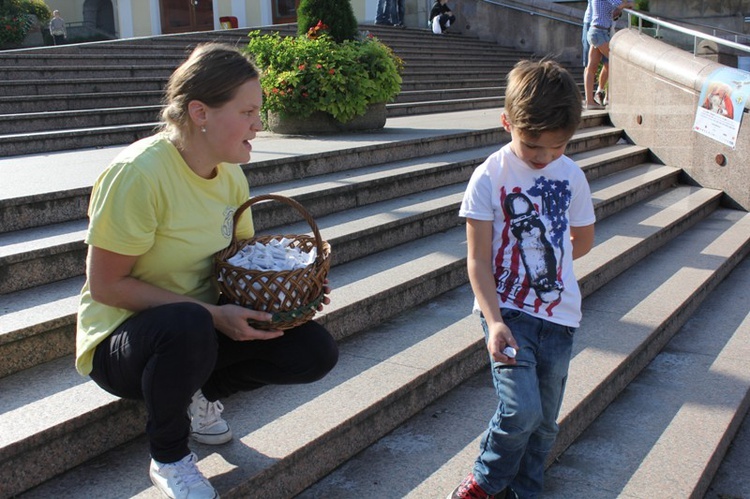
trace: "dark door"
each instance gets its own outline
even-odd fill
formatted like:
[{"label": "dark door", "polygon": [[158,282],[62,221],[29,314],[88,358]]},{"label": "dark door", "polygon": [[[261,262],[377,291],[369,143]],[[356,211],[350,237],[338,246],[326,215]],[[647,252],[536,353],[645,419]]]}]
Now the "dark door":
[{"label": "dark door", "polygon": [[273,24],[295,23],[297,20],[296,10],[299,5],[300,0],[273,0],[273,10],[272,14],[273,18]]},{"label": "dark door", "polygon": [[160,0],[162,33],[166,34],[173,33],[179,33],[195,31],[206,31],[214,29],[213,10],[212,0]]}]

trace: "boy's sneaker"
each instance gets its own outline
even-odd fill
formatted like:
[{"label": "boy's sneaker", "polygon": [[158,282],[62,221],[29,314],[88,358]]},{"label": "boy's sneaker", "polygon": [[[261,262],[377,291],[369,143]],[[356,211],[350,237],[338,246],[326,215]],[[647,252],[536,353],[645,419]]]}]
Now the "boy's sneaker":
[{"label": "boy's sneaker", "polygon": [[494,496],[488,494],[479,486],[474,477],[473,473],[470,473],[456,488],[452,493],[448,495],[446,499],[493,499]]},{"label": "boy's sneaker", "polygon": [[218,499],[219,495],[209,482],[196,467],[197,457],[193,452],[181,460],[173,463],[160,463],[152,458],[149,473],[152,482],[161,493],[172,499]]},{"label": "boy's sneaker", "polygon": [[191,420],[191,437],[198,442],[211,445],[217,445],[225,443],[232,439],[232,433],[226,421],[220,417],[223,410],[223,406],[219,401],[211,402],[206,399],[200,389],[192,396],[192,401],[188,409],[188,415]]},{"label": "boy's sneaker", "polygon": [[598,104],[604,106],[605,104],[605,92],[602,90],[597,90],[594,94],[594,101]]}]

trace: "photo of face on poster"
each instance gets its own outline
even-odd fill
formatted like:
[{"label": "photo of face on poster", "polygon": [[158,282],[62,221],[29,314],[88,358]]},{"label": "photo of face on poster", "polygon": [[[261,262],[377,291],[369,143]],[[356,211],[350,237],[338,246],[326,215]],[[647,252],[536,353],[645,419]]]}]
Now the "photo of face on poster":
[{"label": "photo of face on poster", "polygon": [[745,107],[750,91],[750,73],[734,68],[720,68],[715,71],[706,79],[699,98],[693,130],[712,139],[734,148],[736,143]]}]

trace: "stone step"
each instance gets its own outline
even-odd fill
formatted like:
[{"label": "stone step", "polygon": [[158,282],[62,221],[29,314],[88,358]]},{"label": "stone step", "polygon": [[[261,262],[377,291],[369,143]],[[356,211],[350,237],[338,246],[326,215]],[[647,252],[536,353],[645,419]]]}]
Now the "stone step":
[{"label": "stone step", "polygon": [[72,79],[55,78],[51,79],[33,79],[2,82],[3,95],[0,99],[7,100],[13,97],[17,98],[33,98],[37,96],[50,97],[72,95],[80,93],[98,93],[125,92],[162,91],[167,81],[167,77],[156,77],[148,76],[121,80],[116,80],[108,78],[99,78],[87,77]]},{"label": "stone step", "polygon": [[[461,190],[472,170],[498,147],[492,145],[442,155],[434,158],[421,158],[317,176],[316,180],[292,181],[252,187],[254,195],[273,193],[296,198],[316,219],[402,196],[412,197],[441,187],[458,185]],[[8,277],[0,285],[0,295],[50,283],[83,274],[86,247],[83,241],[87,223],[85,219],[0,234],[0,270]],[[620,199],[628,197],[627,202],[618,201],[606,212],[613,212],[638,200],[631,197],[640,194],[640,199],[675,183],[678,170],[664,166],[644,164],[627,172],[625,181],[614,175],[606,180],[607,191],[595,198],[603,204],[619,188],[618,181],[627,188],[627,192],[619,192]],[[281,204],[263,204],[253,208],[256,229],[260,231],[299,218],[295,211]],[[609,162],[619,160],[620,169],[631,167],[645,158],[645,150],[625,145],[612,147],[620,151],[618,156],[611,150],[607,156]],[[581,165],[587,172],[597,160],[590,156]]]},{"label": "stone step", "polygon": [[436,101],[449,101],[463,99],[488,98],[496,98],[500,100],[500,107],[502,105],[505,88],[504,86],[490,86],[486,87],[466,88],[440,88],[432,90],[410,91],[403,91],[395,98],[395,103],[400,104],[415,102]]},{"label": "stone step", "polygon": [[[21,119],[26,119],[23,115],[29,113],[39,113],[39,119],[47,118],[50,112],[62,111],[96,110],[102,113],[104,109],[115,108],[137,108],[143,106],[159,106],[163,95],[161,89],[129,92],[94,92],[77,94],[49,95],[25,95],[6,97],[0,97],[0,122],[9,121],[3,129],[8,133],[19,131],[11,125],[10,116]],[[496,98],[503,97],[505,87],[468,87],[447,89],[434,83],[431,90],[411,91],[402,91],[393,102],[401,104],[411,102],[438,101],[491,97]],[[500,106],[503,100],[498,100]]]},{"label": "stone step", "polygon": [[[750,271],[748,257],[750,216],[743,212],[720,209],[597,291],[583,298],[584,318],[576,334],[565,400],[560,414],[560,441],[581,435],[564,453],[560,444],[553,451],[554,462],[548,470],[544,497],[558,498],[583,497],[607,498],[624,497],[704,497],[706,469],[716,466],[738,417],[745,413],[750,382],[744,362],[749,328],[746,315],[750,307],[745,292],[738,308],[723,296],[743,289]],[[498,403],[486,362],[477,374],[432,403],[296,497],[302,499],[364,497],[432,498],[446,496],[469,472],[479,449],[479,441]],[[600,415],[605,398],[620,395],[590,427],[590,421]],[[476,316],[468,326],[476,330],[482,351],[481,333]],[[685,262],[701,261],[700,268],[683,268]],[[623,379],[640,375],[623,390]],[[704,401],[715,405],[708,418]],[[662,345],[682,328],[661,354]],[[723,285],[718,283],[740,262]],[[701,386],[701,398],[696,400],[696,386]],[[726,320],[715,320],[724,310]],[[709,337],[705,335],[706,328],[716,332]],[[69,481],[71,491],[77,482]]]},{"label": "stone step", "polygon": [[[745,258],[701,305],[680,330],[649,364],[553,464],[547,472],[548,496],[552,498],[587,497],[704,497],[714,473],[726,452],[749,405],[750,379],[746,368],[750,342],[750,295],[746,291],[750,276],[750,259]],[[742,497],[748,489],[740,482],[745,473],[739,473],[722,497]]]},{"label": "stone step", "polygon": [[[315,181],[292,181],[253,188],[254,194],[274,193],[294,198],[303,204],[316,220],[324,237],[336,248],[333,265],[347,262],[437,231],[446,230],[461,222],[455,215],[460,197],[472,168],[497,147],[488,146],[484,149],[446,154],[438,162],[407,161],[387,167],[371,167],[341,174],[320,175]],[[0,296],[0,308],[6,312],[0,323],[0,349],[7,361],[0,372],[2,376],[69,353],[72,347],[73,324],[77,295],[81,287],[86,249],[83,239],[86,226],[85,219],[32,230],[25,230],[0,237],[5,252],[0,254],[3,272],[9,277]],[[254,221],[259,232],[270,230],[280,224],[290,224],[283,233],[302,233],[310,231],[305,222],[296,222],[300,217],[284,204],[270,203],[254,206]],[[676,172],[667,167],[644,164],[622,172],[624,190],[641,189],[649,195],[656,185],[672,185]],[[603,186],[595,191],[597,212],[604,214],[613,210],[607,206],[616,202],[619,208],[625,207],[621,200],[625,196],[633,203],[643,198],[635,195],[626,196],[614,186],[616,179],[606,178],[593,184]],[[633,154],[632,148],[624,147],[621,168],[629,168],[645,155]],[[587,168],[595,167],[596,161],[589,157]],[[372,187],[389,180],[381,190]],[[357,185],[364,186],[356,194]]]},{"label": "stone step", "polygon": [[[132,92],[161,92],[167,81],[167,77],[147,77],[131,78],[121,81],[104,78],[85,77],[72,79],[36,79],[2,82],[3,93],[0,99],[0,105],[9,112],[23,112],[20,107],[16,108],[12,104],[22,105],[18,101],[37,98],[51,100],[55,99],[76,98],[80,94],[115,95]],[[472,88],[498,85],[498,78],[489,78],[461,79],[456,78],[450,82],[450,88]],[[428,80],[406,80],[401,83],[402,91],[446,89],[446,83]]]},{"label": "stone step", "polygon": [[162,105],[149,105],[147,106],[117,107],[107,107],[95,109],[52,111],[0,115],[0,138],[36,133],[44,134],[53,129],[58,133],[68,130],[80,130],[100,128],[111,128],[119,126],[128,126],[146,123],[158,123]]},{"label": "stone step", "polygon": [[[166,63],[163,60],[159,63],[145,64],[81,66],[10,66],[3,68],[5,79],[9,81],[28,80],[90,78],[127,79],[132,78],[157,77],[168,78],[181,61]],[[508,63],[488,70],[484,64],[480,62],[458,63],[447,66],[437,73],[426,64],[420,65],[416,61],[412,64],[405,65],[401,76],[406,79],[429,80],[431,75],[435,81],[449,81],[455,78],[495,77],[500,81],[514,64]]]},{"label": "stone step", "polygon": [[175,64],[152,63],[154,64],[130,65],[122,65],[87,67],[54,66],[40,67],[34,65],[28,66],[11,66],[3,68],[4,79],[8,81],[34,79],[50,79],[59,78],[66,79],[86,77],[120,79],[124,80],[129,78],[150,77],[159,77],[168,78],[175,69]]},{"label": "stone step", "polygon": [[405,116],[415,114],[432,114],[474,109],[489,109],[502,107],[504,103],[504,98],[497,96],[483,97],[461,99],[427,101],[387,104],[388,116]]},{"label": "stone step", "polygon": [[[175,67],[185,60],[194,46],[190,45],[180,45],[168,46],[156,45],[149,47],[133,44],[111,44],[83,49],[75,53],[46,53],[32,52],[18,53],[0,52],[0,65],[5,68],[22,67],[75,67],[93,69],[102,67],[151,65],[170,63]],[[510,65],[511,67],[519,58],[519,53],[510,50],[499,51],[496,45],[483,48],[475,47],[471,52],[465,54],[460,62]],[[402,59],[414,60],[414,64],[428,65],[430,61],[424,61],[424,47],[419,47],[417,42],[400,46],[392,47]],[[456,53],[455,46],[440,48],[430,48],[430,57],[450,56]],[[242,41],[239,46],[246,45],[248,41]]]},{"label": "stone step", "polygon": [[108,92],[70,93],[59,95],[31,95],[9,96],[0,97],[0,120],[2,115],[28,113],[41,113],[57,111],[67,111],[89,109],[112,108],[147,106],[160,104],[163,94],[162,90],[142,90],[144,91],[121,92]]},{"label": "stone step", "polygon": [[[25,131],[21,128],[26,120],[26,115],[8,116],[5,122],[15,133],[0,135],[0,145],[6,157],[76,149],[128,144],[153,133],[158,124],[155,117],[158,113],[156,107],[146,106],[136,112],[119,110],[108,111],[61,111],[53,113],[42,113],[31,116],[36,128],[43,127],[45,122],[49,123],[51,117],[57,117],[56,123],[62,127],[51,131]],[[421,114],[444,113],[477,109],[497,108],[502,101],[498,99],[486,99],[481,98],[447,102],[410,103],[404,104],[391,103],[386,106],[389,117],[407,116]],[[126,121],[129,115],[142,120],[110,125],[100,124],[119,120]],[[154,115],[154,119],[148,120],[148,115]],[[60,129],[70,124],[72,128]],[[77,118],[69,121],[68,116]]]},{"label": "stone step", "polygon": [[[594,249],[586,260],[588,266],[579,272],[581,287],[588,294],[694,223],[717,206],[719,197],[716,191],[686,187],[678,187],[649,200],[645,208],[629,209],[629,216],[615,215],[613,225],[605,225],[597,231],[603,242]],[[427,197],[417,194],[417,204],[402,206],[393,214],[394,205],[404,204],[407,200],[394,200],[321,218],[319,224],[323,237],[340,250],[340,256],[333,257],[334,264],[344,263],[440,230],[446,230],[460,222],[450,215],[455,212],[462,188],[460,184],[436,190]],[[0,309],[6,311],[0,323],[0,349],[6,361],[0,376],[10,374],[71,352],[77,294],[82,284],[82,276],[26,290],[0,296]],[[609,185],[610,178],[592,182],[596,212],[600,219],[620,197]],[[638,224],[644,210],[653,217],[654,223],[639,234],[640,238],[617,239],[616,234],[623,224]],[[651,183],[668,182],[673,173],[667,167],[657,167],[665,172],[662,181],[650,165],[636,167],[644,178],[651,177]],[[284,233],[295,233],[310,229],[299,222],[286,228]],[[424,215],[399,217],[397,213],[415,213],[417,208],[424,210]],[[628,170],[615,175],[633,177]],[[611,193],[611,199],[604,199],[599,193]],[[644,182],[644,188],[648,191],[648,182]]]},{"label": "stone step", "polygon": [[[470,111],[443,115],[442,119],[461,124],[457,129],[444,128],[429,115],[389,119],[384,133],[342,135],[335,141],[315,138],[278,136],[261,131],[255,140],[252,162],[244,167],[251,185],[258,186],[366,166],[502,143],[509,141],[507,133],[500,127],[496,111]],[[38,156],[7,157],[0,160],[0,176],[14,180],[0,185],[0,233],[81,219],[86,217],[90,189],[103,167],[113,159],[122,147],[105,149],[93,149],[70,152],[48,153]],[[581,129],[604,125],[606,112],[587,112],[584,117]],[[619,132],[609,132],[603,142],[611,142],[619,139]],[[53,165],[57,174],[50,178],[48,172]],[[151,133],[144,128],[141,133]],[[580,147],[575,153],[587,148]]]},{"label": "stone step", "polygon": [[[23,285],[9,293],[0,294],[0,310],[4,311],[0,324],[0,349],[7,358],[0,369],[0,377],[72,353],[73,326],[78,294],[82,285],[86,247],[82,239],[85,233],[86,221],[78,221],[33,231],[33,240],[17,244],[24,246],[38,245],[38,249],[16,254],[3,256],[4,272],[9,275],[16,271],[37,284],[23,291]],[[457,183],[443,187],[357,207],[350,207],[338,213],[315,218],[323,236],[335,249],[331,264],[335,266],[437,232],[455,227],[461,221],[455,215],[464,188],[463,184]],[[257,205],[253,207],[255,223],[259,233],[269,232],[273,225],[269,220],[281,221],[293,214],[275,208],[283,205],[274,202],[271,206]],[[52,264],[63,265],[56,261],[61,259],[70,270],[66,277],[60,269],[58,282],[36,275],[52,268]],[[284,225],[283,233],[308,233],[310,229],[306,222],[297,222],[299,215],[295,215],[293,223]],[[280,195],[293,195],[291,191],[281,189],[273,191]],[[303,194],[295,196],[303,205],[307,204]],[[68,242],[50,243],[48,239],[61,239]],[[13,244],[7,244],[12,252]]]},{"label": "stone step", "polygon": [[[142,425],[129,423],[132,429],[121,428],[121,418],[137,417],[141,410],[137,405],[98,394],[102,390],[73,373],[71,359],[65,356],[61,361],[52,361],[67,363],[70,376],[62,374],[45,384],[45,393],[58,396],[44,396],[36,389],[35,376],[30,370],[3,378],[0,382],[4,394],[0,419],[0,462],[13,461],[14,466],[3,466],[2,480],[11,494],[24,490],[75,464],[82,462],[116,445],[123,443],[142,431]],[[373,326],[443,293],[465,282],[465,267],[462,263],[464,230],[460,227],[333,268],[329,277],[333,290],[331,297],[332,303],[319,318],[338,340]],[[11,423],[26,420],[26,411],[47,415],[37,418],[30,426]],[[66,458],[45,462],[64,448]],[[94,438],[94,433],[106,432],[111,438]],[[71,383],[77,387],[72,392],[64,388]],[[36,369],[46,372],[47,365],[43,364]],[[87,441],[93,438],[98,443]],[[42,374],[42,379],[50,374]]]},{"label": "stone step", "polygon": [[[240,497],[249,493],[263,497],[288,497],[300,491],[358,451],[396,427],[431,401],[468,377],[487,362],[476,320],[466,315],[470,309],[470,291],[465,287],[400,317],[390,325],[379,325],[376,329],[341,342],[343,355],[338,371],[317,384],[312,393],[310,387],[284,387],[285,398],[291,402],[283,407],[276,403],[265,405],[262,400],[278,400],[275,387],[268,387],[267,393],[252,393],[233,398],[239,406],[236,413],[226,412],[231,421],[236,414],[247,414],[234,425],[243,444],[225,446],[221,452],[222,459],[203,460],[201,465],[225,497]],[[422,241],[357,261],[353,275],[333,279],[336,307],[356,308],[356,315],[344,321],[337,320],[335,308],[322,319],[339,338],[344,331],[338,324],[358,330],[378,325],[383,318],[373,321],[370,314],[397,306],[407,295],[383,297],[401,291],[400,281],[411,278],[413,272],[424,275],[432,273],[431,269],[441,265],[461,274],[465,263],[465,252],[462,247],[463,231],[461,227],[427,239],[439,238],[422,247]],[[142,480],[132,473],[124,473],[134,462],[146,459],[141,441],[112,452],[120,453],[121,459],[114,459],[111,452],[103,457],[122,476],[130,476],[128,482]],[[89,487],[79,473],[92,473],[88,464],[33,491],[30,497],[67,487]],[[364,295],[381,297],[380,308],[362,307],[358,302]],[[78,386],[76,397],[95,397],[87,391],[100,391],[89,382]],[[136,403],[118,409],[143,420],[142,411]],[[76,461],[76,445],[66,441],[67,462]],[[88,420],[87,431],[105,432],[99,425],[107,423]],[[6,390],[26,388],[14,385],[12,376],[0,381]],[[47,413],[38,404],[44,403],[48,398],[22,406]],[[305,426],[304,438],[291,428]],[[96,412],[87,403],[83,405],[87,413]],[[254,408],[248,413],[240,409],[247,404]],[[664,272],[644,275],[646,281],[652,274],[664,278]],[[685,283],[671,283],[670,293],[676,285],[685,288]],[[27,463],[27,456],[18,456],[17,461]],[[122,401],[105,401],[99,404],[112,405]],[[371,283],[366,285],[359,279],[364,276]],[[44,441],[53,445],[51,434]],[[346,264],[334,270],[345,272]],[[283,435],[293,435],[289,443]],[[415,245],[425,249],[413,252]],[[246,445],[256,451],[248,454]],[[427,248],[442,248],[438,253]],[[354,402],[341,405],[342,399]],[[267,418],[267,410],[276,415]],[[107,487],[99,481],[95,487]],[[659,320],[651,314],[652,323]],[[281,472],[292,467],[294,472]],[[610,224],[611,217],[601,223]],[[383,338],[392,335],[392,342]]]},{"label": "stone step", "polygon": [[155,122],[66,130],[0,135],[0,147],[5,157],[80,149],[104,147],[112,145],[127,144],[153,134],[159,123]]}]

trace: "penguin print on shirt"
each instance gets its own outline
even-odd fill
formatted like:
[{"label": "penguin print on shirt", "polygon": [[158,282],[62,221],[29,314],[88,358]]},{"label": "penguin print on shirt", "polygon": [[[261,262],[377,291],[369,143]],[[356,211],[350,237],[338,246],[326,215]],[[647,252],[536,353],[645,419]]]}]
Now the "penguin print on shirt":
[{"label": "penguin print on shirt", "polygon": [[544,306],[549,314],[560,299],[564,289],[561,264],[564,251],[564,236],[568,228],[567,211],[572,197],[568,181],[549,180],[544,177],[536,177],[532,187],[523,192],[519,186],[508,193],[503,186],[500,193],[505,222],[502,237],[503,242],[495,260],[497,290],[503,302],[511,301],[520,308],[528,308],[538,311]]}]

